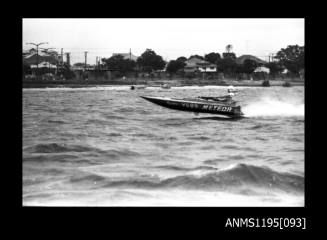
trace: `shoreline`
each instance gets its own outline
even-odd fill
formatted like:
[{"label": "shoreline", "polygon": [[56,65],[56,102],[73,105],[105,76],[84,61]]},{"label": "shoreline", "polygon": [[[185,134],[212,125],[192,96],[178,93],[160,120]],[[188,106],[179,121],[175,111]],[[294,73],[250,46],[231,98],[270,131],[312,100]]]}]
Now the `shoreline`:
[{"label": "shoreline", "polygon": [[[90,80],[88,81],[57,81],[58,82],[50,81],[22,81],[22,88],[84,88],[102,86],[129,86],[133,85],[137,86],[139,85],[147,87],[159,87],[164,84],[168,84],[172,87],[195,86],[228,86],[230,85],[242,87],[263,87],[261,83],[265,80],[222,80],[170,80],[149,80],[140,79],[136,80],[121,80],[99,81]],[[284,82],[289,82],[293,86],[304,86],[306,81],[302,81],[287,79],[283,80],[279,79],[277,80],[269,80],[270,86],[283,86]]]}]

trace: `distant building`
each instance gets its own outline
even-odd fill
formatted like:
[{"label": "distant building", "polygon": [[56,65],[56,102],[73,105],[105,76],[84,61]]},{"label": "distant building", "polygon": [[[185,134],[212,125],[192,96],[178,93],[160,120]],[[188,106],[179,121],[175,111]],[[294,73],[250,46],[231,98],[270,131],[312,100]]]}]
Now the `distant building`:
[{"label": "distant building", "polygon": [[77,71],[90,70],[94,70],[95,68],[96,67],[89,64],[86,65],[86,69],[84,64],[75,64],[73,65],[72,65],[70,69],[73,71]]},{"label": "distant building", "polygon": [[260,66],[261,67],[257,67],[254,71],[255,73],[258,72],[262,72],[270,74],[268,73],[270,73],[270,69],[266,67]]},{"label": "distant building", "polygon": [[124,59],[130,59],[134,61],[137,61],[137,58],[139,58],[131,53],[113,53],[112,56],[115,56],[120,55],[124,57]]},{"label": "distant building", "polygon": [[37,53],[35,52],[29,53],[29,54],[25,52],[25,54],[23,51],[23,61],[28,64],[31,65],[36,65],[38,62],[39,64],[42,62],[48,62],[52,64],[56,64],[58,61],[58,55],[54,53],[50,54],[46,53],[40,51],[37,57]]},{"label": "distant building", "polygon": [[192,57],[192,58],[186,61],[185,62],[186,66],[184,68],[184,72],[216,72],[217,70],[217,68],[215,64],[211,64],[211,63],[204,60],[200,59],[196,57]]},{"label": "distant building", "polygon": [[[41,62],[38,64],[38,68],[42,68],[55,69],[57,68],[57,66],[48,62]],[[37,65],[31,64],[33,65],[30,65],[31,68],[37,68]]]},{"label": "distant building", "polygon": [[235,60],[237,64],[243,64],[246,59],[247,61],[247,59],[255,61],[257,64],[262,65],[267,63],[267,62],[259,58],[252,55],[243,55],[239,57]]}]

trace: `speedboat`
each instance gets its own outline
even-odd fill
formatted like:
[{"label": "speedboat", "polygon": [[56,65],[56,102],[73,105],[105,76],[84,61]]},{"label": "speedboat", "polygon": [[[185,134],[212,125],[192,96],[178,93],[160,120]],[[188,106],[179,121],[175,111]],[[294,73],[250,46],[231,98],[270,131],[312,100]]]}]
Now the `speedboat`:
[{"label": "speedboat", "polygon": [[225,96],[221,97],[208,97],[186,98],[180,99],[176,98],[160,97],[144,96],[140,96],[144,99],[151,102],[164,107],[177,110],[186,111],[197,113],[208,113],[218,115],[229,118],[242,118],[244,114],[241,112],[241,107],[236,105],[236,102]]},{"label": "speedboat", "polygon": [[171,86],[167,84],[163,84],[162,83],[161,88],[166,89],[170,89],[171,87]]},{"label": "speedboat", "polygon": [[140,89],[145,89],[146,87],[147,86],[141,85],[135,85],[137,86],[132,85],[130,88],[131,90]]}]

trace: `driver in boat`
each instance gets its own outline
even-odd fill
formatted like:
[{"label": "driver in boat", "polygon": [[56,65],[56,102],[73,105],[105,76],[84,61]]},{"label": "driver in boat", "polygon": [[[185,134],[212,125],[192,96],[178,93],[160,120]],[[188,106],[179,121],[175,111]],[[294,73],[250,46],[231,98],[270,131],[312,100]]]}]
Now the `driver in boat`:
[{"label": "driver in boat", "polygon": [[235,97],[235,93],[238,91],[232,86],[229,86],[227,89],[228,95],[231,99],[234,95]]},{"label": "driver in boat", "polygon": [[227,89],[228,94],[223,96],[217,97],[198,97],[200,98],[207,99],[205,100],[218,101],[230,103],[233,103],[234,101],[232,99],[234,95],[235,97],[235,93],[239,91],[232,86],[229,86]]},{"label": "driver in boat", "polygon": [[238,90],[233,87],[234,86],[229,86],[227,89],[228,95],[224,97],[228,100],[227,101],[231,103],[232,102],[232,98],[236,95],[235,94]]}]

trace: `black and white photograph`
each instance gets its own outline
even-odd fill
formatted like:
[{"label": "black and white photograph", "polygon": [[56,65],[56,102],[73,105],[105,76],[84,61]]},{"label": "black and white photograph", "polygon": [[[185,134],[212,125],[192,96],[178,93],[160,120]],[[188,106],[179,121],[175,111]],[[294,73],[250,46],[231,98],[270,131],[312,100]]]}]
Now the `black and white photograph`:
[{"label": "black and white photograph", "polygon": [[22,18],[22,206],[30,206],[141,207],[305,207],[305,69],[304,64],[305,18]]}]

